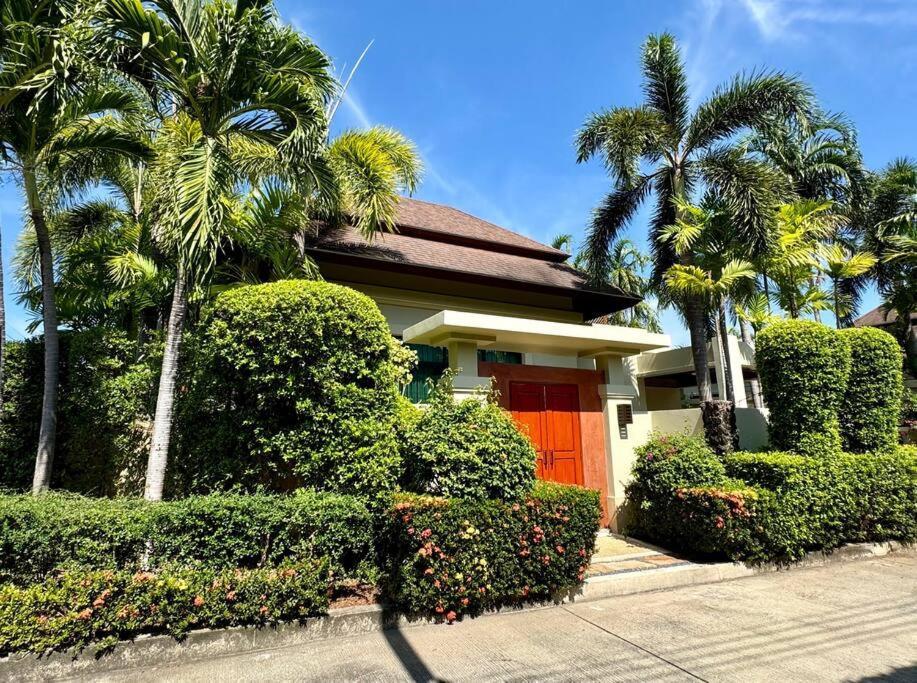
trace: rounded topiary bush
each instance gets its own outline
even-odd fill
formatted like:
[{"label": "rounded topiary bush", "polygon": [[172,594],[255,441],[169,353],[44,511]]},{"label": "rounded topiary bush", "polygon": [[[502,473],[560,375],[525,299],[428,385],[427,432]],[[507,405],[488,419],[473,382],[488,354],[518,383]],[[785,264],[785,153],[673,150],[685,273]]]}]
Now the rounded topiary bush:
[{"label": "rounded topiary bush", "polygon": [[472,397],[457,403],[451,395],[451,376],[448,372],[430,394],[429,405],[406,436],[404,450],[405,488],[417,492],[457,498],[480,499],[486,498],[508,500],[526,495],[534,484],[536,454],[531,443],[516,427],[509,414],[497,405],[492,394],[482,401]]},{"label": "rounded topiary bush", "polygon": [[412,354],[393,338],[384,318],[371,298],[348,288],[320,281],[285,281],[233,289],[218,295],[189,352],[189,375],[180,390],[181,401],[179,416],[175,490],[187,492],[229,488],[283,490],[299,486],[374,497],[396,486],[400,459],[394,428],[399,402],[399,383],[406,380]]},{"label": "rounded topiary bush", "polygon": [[839,332],[849,343],[851,356],[851,371],[839,416],[843,450],[858,453],[877,451],[888,451],[896,447],[898,440],[898,424],[901,401],[902,371],[902,358],[900,348],[893,336],[877,328],[864,327],[844,329]]},{"label": "rounded topiary bush", "polygon": [[841,446],[838,415],[850,371],[850,351],[846,340],[834,330],[816,322],[797,320],[787,320],[772,324],[759,333],[756,340],[756,363],[766,403],[770,412],[769,429],[771,446],[776,449],[814,455],[838,452]]}]

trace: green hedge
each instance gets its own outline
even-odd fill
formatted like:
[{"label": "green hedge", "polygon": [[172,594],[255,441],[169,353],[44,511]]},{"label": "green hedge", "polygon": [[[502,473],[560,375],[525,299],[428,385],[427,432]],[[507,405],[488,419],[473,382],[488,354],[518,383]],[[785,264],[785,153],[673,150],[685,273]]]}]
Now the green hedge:
[{"label": "green hedge", "polygon": [[334,575],[373,579],[375,560],[373,549],[373,520],[365,506],[353,497],[304,491],[291,496],[216,494],[151,504],[138,499],[97,499],[61,494],[49,494],[38,497],[23,495],[0,495],[0,580],[21,583],[42,580],[58,568],[72,566],[84,568],[138,570],[142,557],[148,552],[148,567],[190,564],[219,568],[251,568],[310,557],[328,557]]},{"label": "green hedge", "polygon": [[843,329],[839,331],[849,344],[851,352],[851,372],[839,413],[842,442],[844,450],[857,453],[876,452],[893,450],[898,442],[898,423],[900,415],[902,376],[902,360],[901,349],[893,336],[877,328],[863,327]]},{"label": "green hedge", "polygon": [[392,337],[384,317],[372,300],[357,291],[325,282],[291,280],[228,290],[217,297],[189,347],[175,432],[175,457],[171,458],[174,493],[232,489],[284,491],[299,486],[379,498],[395,488],[400,472],[400,455],[395,437],[400,383],[407,379],[412,354]]},{"label": "green hedge", "polygon": [[723,557],[751,562],[799,560],[808,550],[834,548],[846,542],[901,540],[907,542],[917,540],[917,449],[902,447],[893,452],[878,454],[848,454],[824,453],[814,458],[780,452],[731,454],[721,464],[697,439],[680,436],[675,444],[658,437],[642,448],[634,467],[634,480],[627,489],[631,520],[626,531],[668,547],[703,557]]},{"label": "green hedge", "polygon": [[[155,396],[154,391],[159,365],[159,344],[154,342],[141,348],[122,332],[102,329],[62,333],[60,339],[60,377],[56,450],[52,487],[96,495],[128,495],[142,492],[149,428]],[[42,337],[7,343],[4,367],[4,400],[0,426],[0,487],[22,490],[29,488],[33,474],[41,411],[44,349]]]},{"label": "green hedge", "polygon": [[427,407],[407,432],[403,449],[405,466],[405,489],[443,497],[511,500],[522,496],[530,490],[535,480],[536,453],[530,441],[518,429],[507,412],[498,406],[492,394],[482,401],[472,397],[458,402],[452,396],[452,373],[446,373],[430,394]]},{"label": "green hedge", "polygon": [[532,600],[547,600],[581,583],[593,552],[600,513],[598,492],[583,488],[538,482],[526,500],[514,503],[491,500],[446,499],[403,494],[389,512],[388,525],[383,536],[387,594],[396,606],[410,613],[435,615],[448,621],[505,605]]},{"label": "green hedge", "polygon": [[328,577],[326,561],[310,560],[271,568],[241,570],[188,567],[148,572],[101,570],[80,570],[66,571],[24,588],[10,584],[0,586],[0,656],[17,651],[30,651],[39,654],[57,650],[79,650],[91,643],[99,643],[103,650],[120,640],[131,639],[143,633],[181,636],[193,628],[265,625],[323,614],[328,608]]},{"label": "green hedge", "polygon": [[838,453],[841,449],[838,416],[850,372],[850,351],[846,339],[823,324],[802,320],[786,320],[769,325],[756,337],[756,366],[761,380],[764,397],[770,411],[769,424],[770,444],[774,449],[809,454]]}]

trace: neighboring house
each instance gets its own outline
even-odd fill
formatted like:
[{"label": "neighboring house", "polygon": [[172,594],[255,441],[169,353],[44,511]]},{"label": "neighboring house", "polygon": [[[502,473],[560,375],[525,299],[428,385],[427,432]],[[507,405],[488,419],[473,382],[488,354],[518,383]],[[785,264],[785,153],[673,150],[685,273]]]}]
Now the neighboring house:
[{"label": "neighboring house", "polygon": [[[878,328],[888,332],[896,336],[896,329],[898,318],[897,312],[893,310],[885,311],[882,306],[879,306],[856,319],[852,325],[859,327],[869,326]],[[917,312],[911,313],[910,328],[910,332],[908,338],[908,342],[912,354],[917,354]]]},{"label": "neighboring house", "polygon": [[[568,254],[450,207],[405,198],[400,201],[396,232],[365,240],[353,227],[345,226],[327,231],[307,249],[327,279],[364,292],[376,301],[395,335],[418,351],[420,364],[407,395],[419,403],[425,398],[425,379],[439,376],[447,366],[457,370],[453,390],[458,398],[475,395],[495,381],[501,403],[528,432],[538,451],[538,475],[545,479],[588,486],[602,491],[606,518],[612,522],[632,466],[634,446],[642,444],[652,429],[701,431],[698,409],[684,409],[684,388],[695,383],[689,349],[672,349],[669,336],[634,328],[588,323],[593,319],[634,305],[640,298],[610,286],[596,288],[589,285],[581,273],[566,263]],[[733,358],[741,359],[734,371],[738,406],[746,405],[743,377],[754,373],[750,349],[732,338]],[[741,409],[740,430],[747,422],[748,448],[761,443],[764,421],[758,410]],[[722,378],[719,359],[710,354],[713,378]]]}]

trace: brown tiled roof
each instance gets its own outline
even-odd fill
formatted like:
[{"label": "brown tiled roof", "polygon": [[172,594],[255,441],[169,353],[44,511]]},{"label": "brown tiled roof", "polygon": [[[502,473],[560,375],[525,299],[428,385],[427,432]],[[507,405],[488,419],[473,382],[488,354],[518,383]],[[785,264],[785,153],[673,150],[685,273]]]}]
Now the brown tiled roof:
[{"label": "brown tiled roof", "polygon": [[368,241],[352,226],[326,227],[306,247],[318,261],[346,262],[368,267],[430,275],[451,280],[479,283],[573,297],[575,308],[591,318],[632,306],[640,299],[611,285],[598,289],[589,285],[583,274],[564,262],[569,255],[523,236],[451,208],[408,199],[400,203],[397,233],[378,234]]},{"label": "brown tiled roof", "polygon": [[441,238],[449,241],[469,243],[487,243],[495,247],[520,253],[531,252],[539,254],[544,258],[561,261],[566,259],[569,254],[451,207],[401,196],[399,200],[396,222],[401,234],[413,234],[418,231],[426,232],[428,238]]},{"label": "brown tiled roof", "polygon": [[[886,313],[881,306],[879,306],[860,317],[853,322],[854,326],[859,327],[867,326],[880,327],[891,325],[897,321],[897,311],[891,310]],[[917,312],[911,313],[911,319],[912,325],[917,319]]]}]

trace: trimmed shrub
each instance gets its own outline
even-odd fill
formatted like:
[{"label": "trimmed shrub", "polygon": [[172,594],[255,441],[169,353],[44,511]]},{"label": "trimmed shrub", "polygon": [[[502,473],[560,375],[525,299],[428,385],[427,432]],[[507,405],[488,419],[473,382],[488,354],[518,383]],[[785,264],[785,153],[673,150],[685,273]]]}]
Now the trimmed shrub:
[{"label": "trimmed shrub", "polygon": [[731,476],[773,493],[775,506],[770,507],[764,535],[767,556],[774,559],[793,560],[802,557],[807,550],[818,548],[829,549],[841,545],[844,540],[845,520],[850,511],[853,500],[851,488],[847,482],[840,457],[826,453],[823,457],[807,457],[789,453],[770,452],[766,453],[736,453],[725,459],[727,471]]},{"label": "trimmed shrub", "polygon": [[894,451],[880,454],[845,454],[842,458],[845,478],[852,488],[852,511],[848,514],[845,535],[849,541],[884,541],[893,539],[914,542],[917,538],[917,447],[903,446]]},{"label": "trimmed shrub", "polygon": [[399,383],[406,380],[412,354],[391,336],[385,319],[371,298],[345,287],[317,281],[285,281],[236,288],[218,295],[189,355],[191,362],[176,429],[178,456],[172,459],[177,490],[198,492],[228,488],[286,490],[299,486],[378,498],[395,487],[400,471],[400,457],[395,435]]},{"label": "trimmed shrub", "polygon": [[635,456],[630,483],[626,486],[627,512],[624,524],[626,533],[657,538],[666,537],[670,526],[674,492],[679,488],[694,487],[719,486],[726,478],[725,469],[722,463],[702,439],[681,434],[667,435],[653,433],[647,443],[635,449]]},{"label": "trimmed shrub", "polygon": [[99,642],[103,650],[121,640],[133,638],[142,633],[164,633],[179,638],[193,628],[212,628],[245,625],[268,625],[284,620],[303,619],[326,612],[328,604],[327,564],[323,561],[305,561],[272,568],[240,570],[191,567],[164,569],[154,573],[104,570],[67,571],[30,586],[20,587],[8,584],[0,587],[0,656],[17,651],[41,653],[58,650],[79,650],[93,642]]},{"label": "trimmed shrub", "polygon": [[[917,449],[901,446],[897,451],[880,454],[847,454],[825,453],[816,458],[781,452],[732,454],[724,459],[725,471],[710,466],[697,440],[683,437],[674,445],[657,437],[641,449],[634,467],[634,479],[627,492],[633,518],[628,533],[634,532],[667,547],[703,557],[724,557],[751,562],[799,560],[809,549],[830,549],[851,541],[915,540],[917,536]],[[657,455],[665,453],[661,463]]]},{"label": "trimmed shrub", "polygon": [[838,416],[850,372],[850,352],[846,339],[822,324],[804,320],[786,320],[769,325],[756,337],[756,365],[761,381],[765,400],[770,411],[769,430],[771,446],[776,449],[814,455],[840,452],[841,445]]},{"label": "trimmed shrub", "polygon": [[756,562],[769,559],[762,521],[775,509],[774,494],[758,487],[750,487],[739,481],[728,480],[717,486],[677,488],[674,494],[675,502],[667,519],[669,524],[665,531],[668,547],[688,552],[701,557],[725,557],[734,561],[742,560]]},{"label": "trimmed shrub", "polygon": [[858,453],[888,451],[894,449],[898,442],[898,425],[901,402],[902,370],[901,350],[893,336],[881,330],[869,327],[843,329],[838,332],[847,340],[851,353],[851,370],[839,415],[843,450]]},{"label": "trimmed shrub", "polygon": [[538,482],[526,500],[514,503],[491,500],[446,499],[402,494],[390,511],[384,537],[388,595],[396,606],[410,613],[433,615],[451,622],[465,615],[472,616],[500,606],[532,600],[549,600],[581,583],[593,552],[600,514],[598,492],[578,487]]},{"label": "trimmed shrub", "polygon": [[[141,493],[158,366],[159,344],[146,345],[142,350],[122,332],[100,328],[78,332],[61,332],[60,375],[56,450],[52,487],[96,495],[123,495]],[[44,346],[41,337],[24,341],[10,341],[5,348],[3,413],[0,422],[0,486],[17,490],[28,490],[33,474],[42,399]]]},{"label": "trimmed shrub", "polygon": [[405,471],[405,488],[416,492],[455,498],[512,500],[522,496],[531,489],[535,479],[536,453],[531,443],[517,428],[508,413],[497,405],[492,392],[484,401],[471,398],[456,403],[451,393],[451,375],[447,372],[429,396],[429,404],[412,429],[408,431],[404,449]]},{"label": "trimmed shrub", "polygon": [[352,497],[304,491],[291,496],[217,494],[151,504],[138,499],[94,499],[62,494],[0,496],[0,580],[22,583],[41,580],[62,567],[135,570],[141,567],[144,554],[148,552],[147,565],[154,568],[179,564],[223,568],[253,568],[313,557],[329,558],[331,570],[335,575],[374,579],[373,520],[365,506]]}]

